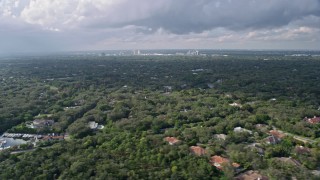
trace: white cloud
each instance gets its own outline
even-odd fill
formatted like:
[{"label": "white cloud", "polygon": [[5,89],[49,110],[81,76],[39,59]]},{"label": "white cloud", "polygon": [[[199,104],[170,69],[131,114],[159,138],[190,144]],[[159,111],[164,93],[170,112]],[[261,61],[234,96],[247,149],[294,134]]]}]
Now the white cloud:
[{"label": "white cloud", "polygon": [[72,12],[73,4],[68,1],[54,0],[50,1],[42,0],[32,0],[28,6],[24,8],[22,12],[21,13],[21,19],[31,24],[37,24],[43,26],[59,26],[72,17]]}]

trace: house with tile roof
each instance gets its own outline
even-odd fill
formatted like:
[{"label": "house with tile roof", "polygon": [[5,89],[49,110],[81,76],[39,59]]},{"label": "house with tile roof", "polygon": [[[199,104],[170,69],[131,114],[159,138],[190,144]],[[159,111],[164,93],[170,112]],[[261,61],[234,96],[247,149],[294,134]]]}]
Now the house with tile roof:
[{"label": "house with tile roof", "polygon": [[286,135],[276,130],[271,130],[270,129],[269,134],[279,139],[280,140],[286,136]]},{"label": "house with tile roof", "polygon": [[203,148],[199,146],[191,146],[190,149],[191,153],[192,153],[198,156],[205,155],[206,154],[206,150]]},{"label": "house with tile roof", "polygon": [[[212,156],[210,159],[210,164],[214,166],[220,170],[222,170],[223,166],[227,165],[230,161],[229,159],[219,156],[215,155],[216,156]],[[238,169],[240,166],[240,164],[234,162],[230,164],[236,169]]]},{"label": "house with tile roof", "polygon": [[180,143],[181,141],[178,139],[174,137],[166,137],[163,139],[171,145],[175,145]]},{"label": "house with tile roof", "polygon": [[305,121],[311,124],[319,124],[320,122],[320,117],[318,117],[314,116],[313,118],[309,118],[305,117],[304,120]]},{"label": "house with tile roof", "polygon": [[267,136],[269,137],[265,138],[265,143],[275,145],[273,144],[278,144],[281,140],[275,136],[271,135],[272,136]]}]

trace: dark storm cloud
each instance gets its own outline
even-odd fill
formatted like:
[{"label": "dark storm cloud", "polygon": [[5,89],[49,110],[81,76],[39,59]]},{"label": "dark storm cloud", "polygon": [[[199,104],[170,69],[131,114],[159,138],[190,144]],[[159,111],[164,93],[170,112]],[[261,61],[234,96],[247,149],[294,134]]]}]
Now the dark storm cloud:
[{"label": "dark storm cloud", "polygon": [[203,0],[196,3],[192,0],[179,0],[173,2],[172,6],[166,11],[162,13],[141,21],[142,25],[150,26],[155,28],[162,27],[174,33],[179,33],[200,32],[214,28],[223,27],[234,30],[269,28],[283,26],[295,20],[303,18],[310,15],[319,16],[320,10],[320,4],[318,0],[312,1],[291,0],[283,1],[275,0],[261,1],[247,0],[225,1],[219,1]]},{"label": "dark storm cloud", "polygon": [[233,48],[272,48],[276,47],[287,48],[306,48],[319,49],[320,35],[320,0],[79,0],[26,0],[22,1],[16,0],[0,0],[0,51],[49,51],[62,50],[130,48]]},{"label": "dark storm cloud", "polygon": [[[126,1],[119,5],[114,7],[112,14],[97,20],[96,24],[91,23],[90,27],[111,27],[115,26],[119,27],[129,25],[145,26],[154,30],[159,28],[163,28],[171,33],[182,34],[193,32],[197,33],[216,28],[221,27],[233,30],[254,29],[280,27],[288,24],[294,21],[310,16],[314,16],[319,17],[320,13],[320,0],[261,0],[225,0],[221,1],[215,0],[171,0],[173,1],[164,0],[165,4],[157,3],[158,7],[153,5],[153,2],[144,0],[138,1]],[[118,21],[110,21],[114,15],[118,17],[117,12],[125,13],[127,18],[122,18]],[[147,11],[148,15],[143,14]],[[141,10],[138,13],[137,9]]]}]

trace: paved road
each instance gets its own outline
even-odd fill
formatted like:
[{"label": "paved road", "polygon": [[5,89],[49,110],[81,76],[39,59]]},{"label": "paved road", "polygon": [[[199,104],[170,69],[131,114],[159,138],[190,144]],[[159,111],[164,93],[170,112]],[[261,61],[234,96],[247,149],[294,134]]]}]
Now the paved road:
[{"label": "paved road", "polygon": [[300,141],[305,142],[307,142],[311,144],[317,143],[317,141],[307,138],[299,136],[293,135],[293,138]]},{"label": "paved road", "polygon": [[11,154],[17,154],[26,152],[30,152],[35,150],[37,149],[27,149],[29,150],[25,150],[13,151],[9,153]]},{"label": "paved road", "polygon": [[279,131],[279,132],[284,134],[288,136],[291,136],[295,139],[301,141],[305,143],[308,143],[313,144],[318,142],[314,140],[306,137],[300,136],[290,133],[280,130],[273,126],[273,129]]},{"label": "paved road", "polygon": [[[34,149],[23,150],[13,151],[9,153],[11,154],[16,154],[28,152],[34,151],[38,148],[32,148]],[[50,146],[48,147],[43,147],[40,149],[45,149],[50,148]]]}]

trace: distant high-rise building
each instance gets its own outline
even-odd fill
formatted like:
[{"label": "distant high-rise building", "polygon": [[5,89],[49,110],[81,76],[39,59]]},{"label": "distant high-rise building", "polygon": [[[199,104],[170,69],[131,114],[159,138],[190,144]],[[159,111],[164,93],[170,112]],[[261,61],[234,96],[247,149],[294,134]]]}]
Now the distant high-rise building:
[{"label": "distant high-rise building", "polygon": [[187,53],[187,55],[196,56],[200,55],[199,54],[199,51],[195,50],[189,50]]},{"label": "distant high-rise building", "polygon": [[134,55],[141,55],[140,50],[135,50],[133,51]]}]

